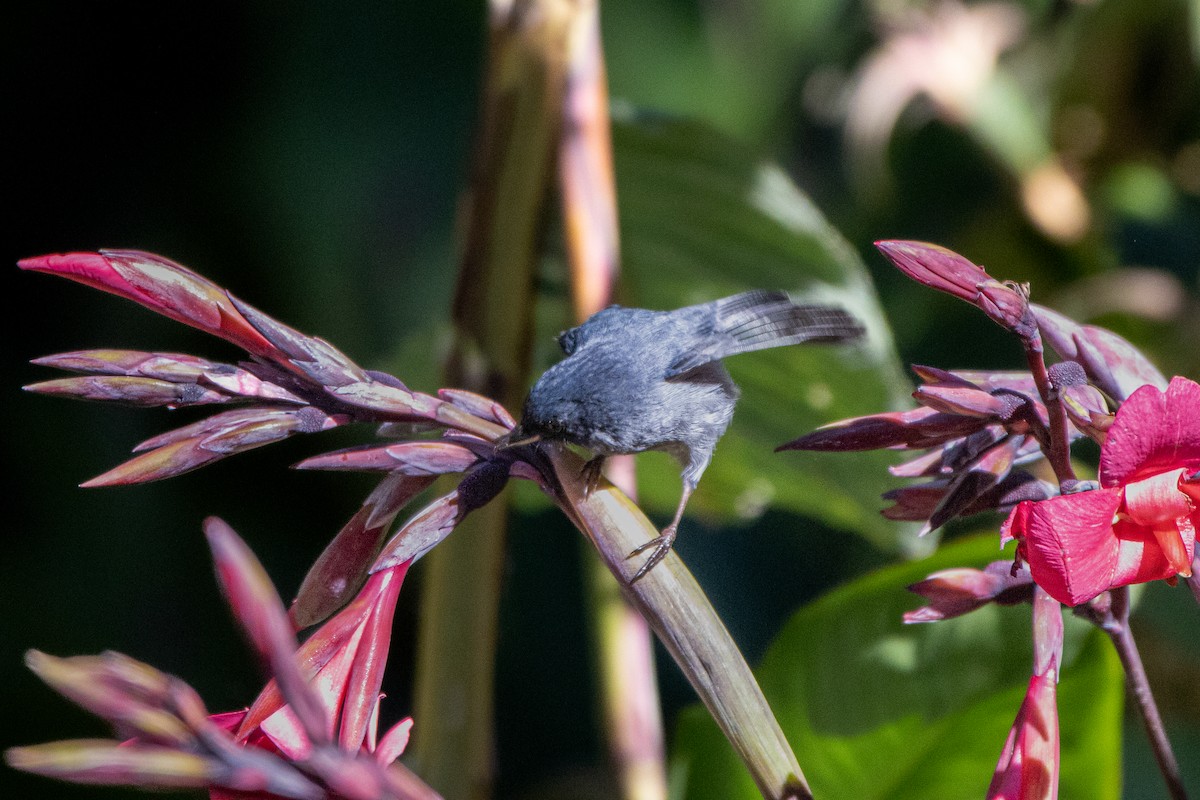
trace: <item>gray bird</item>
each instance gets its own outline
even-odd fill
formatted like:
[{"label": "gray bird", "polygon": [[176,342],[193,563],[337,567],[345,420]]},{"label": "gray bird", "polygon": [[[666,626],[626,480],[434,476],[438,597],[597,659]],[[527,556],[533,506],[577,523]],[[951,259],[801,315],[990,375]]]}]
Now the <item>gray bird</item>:
[{"label": "gray bird", "polygon": [[709,463],[716,444],[729,425],[740,392],[719,359],[744,352],[804,342],[835,342],[856,339],[864,328],[842,308],[794,304],[785,293],[756,290],[672,311],[654,311],[613,305],[597,313],[581,325],[559,334],[558,342],[566,357],[542,374],[525,401],[521,422],[507,438],[506,447],[542,440],[565,441],[585,448],[595,454],[583,469],[588,492],[596,487],[605,456],[660,450],[669,453],[682,464],[682,496],[672,521],[656,538],[634,550],[629,557],[654,549],[630,582],[639,580],[669,552],[686,504]]}]

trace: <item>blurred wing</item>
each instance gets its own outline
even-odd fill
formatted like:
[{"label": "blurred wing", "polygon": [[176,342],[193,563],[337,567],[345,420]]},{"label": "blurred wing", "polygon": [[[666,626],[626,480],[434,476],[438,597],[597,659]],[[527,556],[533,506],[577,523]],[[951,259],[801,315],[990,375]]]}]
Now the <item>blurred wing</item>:
[{"label": "blurred wing", "polygon": [[762,349],[806,342],[836,342],[856,339],[864,333],[862,324],[841,308],[817,305],[796,305],[784,292],[756,290],[732,296],[695,308],[704,311],[703,321],[698,332],[697,347],[682,355],[668,369],[665,378],[677,377],[704,364],[732,355]]}]

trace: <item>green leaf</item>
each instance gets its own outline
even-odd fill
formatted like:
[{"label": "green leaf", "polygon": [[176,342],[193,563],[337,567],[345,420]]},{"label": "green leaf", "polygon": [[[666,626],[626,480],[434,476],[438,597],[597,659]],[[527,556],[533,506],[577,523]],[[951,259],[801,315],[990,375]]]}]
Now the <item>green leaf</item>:
[{"label": "green leaf", "polygon": [[[770,505],[796,511],[863,535],[878,546],[894,551],[902,528],[879,517],[880,493],[891,487],[884,469],[896,457],[881,453],[842,455],[773,452],[775,447],[835,418],[878,412],[904,404],[909,385],[900,368],[872,281],[859,256],[778,166],[747,155],[739,143],[697,123],[656,119],[616,123],[614,133],[623,258],[622,301],[651,308],[674,308],[754,288],[785,289],[799,300],[843,305],[869,326],[868,340],[860,346],[801,346],[756,352],[731,359],[726,363],[743,392],[731,430],[720,444],[689,509],[725,517],[754,518]],[[644,500],[661,509],[673,508],[680,494],[678,467],[667,458],[641,458]]]},{"label": "green leaf", "polygon": [[[902,625],[901,613],[922,603],[903,588],[937,570],[955,566],[979,566],[1000,557],[994,533],[945,547],[928,559],[875,572],[833,592],[795,614],[770,649],[756,674],[819,800],[901,800],[936,797],[942,800],[983,797],[1025,690],[1031,670],[1029,606],[987,607],[960,618],[926,625]],[[1062,764],[1060,796],[1114,800],[1119,796],[1123,691],[1120,664],[1104,636],[1068,615],[1063,673],[1059,693]],[[685,783],[674,795],[691,798],[754,798],[758,796],[747,775],[702,709],[690,708],[679,720],[672,773]]]}]

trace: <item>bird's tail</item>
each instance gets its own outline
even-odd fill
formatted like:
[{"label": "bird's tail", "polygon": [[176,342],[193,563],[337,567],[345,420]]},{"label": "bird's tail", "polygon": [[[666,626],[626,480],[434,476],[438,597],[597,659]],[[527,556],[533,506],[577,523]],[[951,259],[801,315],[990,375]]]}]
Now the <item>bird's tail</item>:
[{"label": "bird's tail", "polygon": [[814,304],[797,305],[782,291],[753,290],[715,301],[711,305],[713,314],[710,344],[685,355],[671,365],[667,378],[680,375],[705,363],[729,356],[761,349],[808,342],[838,342],[855,340],[864,334],[866,328],[843,308]]}]

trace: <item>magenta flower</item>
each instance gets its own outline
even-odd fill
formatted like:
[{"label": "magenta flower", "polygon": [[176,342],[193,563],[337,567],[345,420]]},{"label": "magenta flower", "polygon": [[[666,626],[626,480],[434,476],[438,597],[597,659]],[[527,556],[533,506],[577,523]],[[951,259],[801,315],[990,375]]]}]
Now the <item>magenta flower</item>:
[{"label": "magenta flower", "polygon": [[1014,508],[1003,528],[1003,536],[1018,539],[1020,556],[1028,562],[1035,581],[1061,602],[1074,607],[1113,587],[1190,575],[1200,509],[1200,385],[1176,376],[1164,392],[1149,384],[1135,391],[1118,410],[1101,451],[1099,474],[1100,488],[1034,502],[1025,501]]}]

